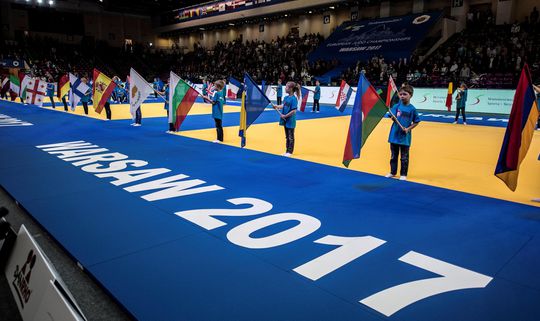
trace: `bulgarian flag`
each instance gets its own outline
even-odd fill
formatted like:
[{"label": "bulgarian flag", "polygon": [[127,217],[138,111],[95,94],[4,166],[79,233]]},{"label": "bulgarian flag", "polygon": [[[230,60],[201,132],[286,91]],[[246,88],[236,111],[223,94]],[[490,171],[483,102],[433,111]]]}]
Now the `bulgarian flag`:
[{"label": "bulgarian flag", "polygon": [[97,113],[101,113],[105,104],[109,98],[113,91],[116,86],[116,83],[112,81],[112,79],[108,77],[97,69],[94,69],[93,74],[93,85],[92,89],[93,95],[93,105],[94,109]]},{"label": "bulgarian flag", "polygon": [[453,82],[449,82],[447,96],[445,105],[446,105],[448,111],[451,111],[452,102],[453,86]]},{"label": "bulgarian flag", "polygon": [[384,102],[377,93],[375,89],[369,82],[363,73],[361,73],[359,81],[349,127],[344,154],[343,159],[344,166],[348,167],[352,159],[356,159],[360,157],[360,152],[368,137],[376,126],[385,115],[388,110]]},{"label": "bulgarian flag", "polygon": [[178,79],[178,81],[174,89],[174,93],[171,101],[169,105],[170,110],[169,113],[169,123],[173,123],[176,131],[179,130],[182,123],[186,117],[194,103],[199,94],[195,89],[182,79]]},{"label": "bulgarian flag", "polygon": [[69,77],[67,74],[63,74],[59,80],[58,91],[58,98],[62,99],[61,98],[68,94],[70,87]]},{"label": "bulgarian flag", "polygon": [[31,78],[23,72],[19,72],[19,78],[21,83],[20,90],[20,94],[21,100],[25,101],[27,96],[27,90],[29,83],[31,80]]},{"label": "bulgarian flag", "polygon": [[386,106],[390,108],[391,106],[392,108],[392,102],[394,98],[394,97],[397,93],[397,88],[393,79],[392,76],[389,76],[387,93],[386,100]]},{"label": "bulgarian flag", "polygon": [[13,102],[18,95],[19,95],[20,91],[20,80],[16,71],[14,72],[16,73],[10,72],[9,78],[10,82],[11,98],[11,99]]}]

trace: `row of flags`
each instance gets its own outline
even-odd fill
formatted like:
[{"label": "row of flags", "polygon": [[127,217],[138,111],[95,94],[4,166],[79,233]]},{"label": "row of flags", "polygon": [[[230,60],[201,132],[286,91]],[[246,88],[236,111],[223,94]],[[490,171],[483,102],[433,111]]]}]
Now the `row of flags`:
[{"label": "row of flags", "polygon": [[[513,192],[516,188],[519,168],[529,148],[540,112],[532,84],[530,72],[527,64],[524,65],[515,94],[509,121],[496,167],[495,173]],[[351,161],[360,157],[360,153],[369,136],[394,102],[398,90],[392,78],[389,78],[386,102],[382,98],[362,72],[358,84],[349,125],[343,158],[343,163],[347,168]],[[241,94],[241,107],[239,133],[242,148],[246,145],[247,130],[262,113],[271,102],[269,97],[272,88],[263,82],[261,89],[249,75],[245,72],[243,84],[231,77],[227,94],[231,98]],[[70,72],[59,80],[58,96],[63,97],[67,92],[69,96],[72,110],[91,89],[96,112],[100,113],[116,86],[113,80],[98,70],[94,68],[92,88]],[[168,121],[174,125],[175,130],[179,130],[182,123],[187,116],[197,97],[202,95],[189,83],[171,71],[169,85],[169,114]],[[24,75],[10,74],[9,80],[4,79],[1,86],[3,92],[9,81],[9,89],[20,96],[24,101],[41,106],[46,93],[47,83],[42,80]],[[134,119],[137,110],[155,88],[131,67],[129,79],[131,83],[130,98],[130,111]],[[354,90],[342,79],[335,106],[339,111],[343,112]],[[301,86],[300,111],[304,112],[310,90]],[[447,103],[451,105],[452,83],[449,83]],[[215,90],[212,83],[207,83],[208,94],[213,95]]]},{"label": "row of flags", "polygon": [[[540,113],[540,109],[533,86],[529,68],[526,63],[522,70],[514,98],[508,124],[499,155],[494,175],[503,181],[511,191],[515,191],[518,183],[519,168],[525,157],[530,146]],[[389,78],[386,102],[384,102],[362,72],[360,77],[349,126],[343,160],[343,164],[347,167],[353,159],[359,158],[361,149],[370,134],[383,117],[391,106],[397,92],[397,88],[392,78]],[[342,81],[336,103],[336,108],[343,111],[352,92],[352,88]],[[453,84],[449,83],[446,105],[449,111],[452,103]]]}]

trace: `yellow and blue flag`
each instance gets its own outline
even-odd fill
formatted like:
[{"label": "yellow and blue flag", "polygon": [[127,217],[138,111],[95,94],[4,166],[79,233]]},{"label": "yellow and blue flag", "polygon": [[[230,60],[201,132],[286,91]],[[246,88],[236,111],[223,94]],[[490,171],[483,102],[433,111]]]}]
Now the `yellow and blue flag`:
[{"label": "yellow and blue flag", "polygon": [[540,114],[532,84],[530,72],[527,63],[523,68],[515,94],[509,120],[497,164],[494,175],[501,179],[512,191],[516,190],[519,171],[519,166],[525,157],[531,143],[535,127]]},{"label": "yellow and blue flag", "polygon": [[244,80],[244,89],[242,96],[239,135],[241,138],[241,147],[244,147],[246,142],[246,132],[249,127],[260,115],[270,103],[270,101],[264,93],[247,73],[245,73]]}]

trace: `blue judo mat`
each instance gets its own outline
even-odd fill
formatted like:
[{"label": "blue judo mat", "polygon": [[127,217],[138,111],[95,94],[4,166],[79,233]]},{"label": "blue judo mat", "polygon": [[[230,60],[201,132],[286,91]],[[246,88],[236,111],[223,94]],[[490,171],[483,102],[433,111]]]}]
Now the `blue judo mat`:
[{"label": "blue judo mat", "polygon": [[[166,134],[162,124],[145,118],[142,127],[128,127],[125,120],[108,122],[0,101],[0,184],[106,289],[138,320],[413,320],[417,321],[540,320],[540,209],[528,206],[414,183],[387,179],[379,176]],[[113,161],[92,161],[92,156],[118,153],[128,158],[113,165]],[[73,148],[41,146],[80,140]],[[188,116],[186,127],[203,127],[203,123]]]}]

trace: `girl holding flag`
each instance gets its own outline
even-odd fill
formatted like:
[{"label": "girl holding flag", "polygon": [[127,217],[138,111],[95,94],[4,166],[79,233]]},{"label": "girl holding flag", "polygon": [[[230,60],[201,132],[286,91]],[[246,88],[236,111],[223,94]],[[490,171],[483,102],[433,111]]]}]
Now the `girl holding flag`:
[{"label": "girl holding flag", "polygon": [[223,106],[225,102],[225,97],[223,89],[225,88],[225,82],[222,80],[217,80],[214,84],[215,88],[215,92],[211,100],[208,96],[203,96],[206,102],[212,102],[212,117],[214,117],[217,134],[217,139],[212,142],[216,143],[222,143],[224,139],[222,123],[223,115]]},{"label": "girl holding flag", "polygon": [[280,114],[280,126],[284,126],[286,141],[286,151],[282,156],[289,157],[293,154],[295,140],[294,139],[294,130],[296,126],[296,111],[298,107],[298,98],[300,94],[300,85],[296,84],[297,83],[291,81],[287,83],[285,87],[285,92],[289,95],[284,98],[282,105],[276,105],[272,104],[273,108],[277,110],[283,110]]}]

